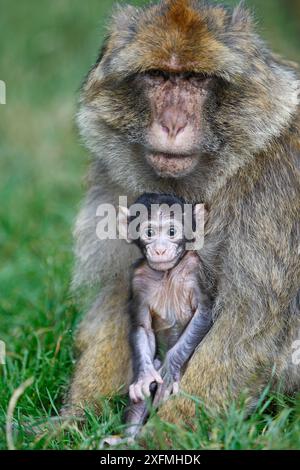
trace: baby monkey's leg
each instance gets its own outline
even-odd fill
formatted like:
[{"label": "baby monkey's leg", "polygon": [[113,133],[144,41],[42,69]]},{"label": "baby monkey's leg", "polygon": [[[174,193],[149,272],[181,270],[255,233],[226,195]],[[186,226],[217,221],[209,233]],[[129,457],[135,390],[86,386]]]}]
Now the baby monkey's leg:
[{"label": "baby monkey's leg", "polygon": [[135,403],[142,401],[147,397],[150,397],[150,386],[152,382],[162,383],[162,380],[157,370],[154,365],[154,361],[156,350],[156,339],[151,324],[152,320],[148,308],[133,304],[131,310],[133,316],[134,314],[134,323],[131,332],[130,342],[131,342],[133,365],[134,380],[129,389],[129,393],[131,400]]},{"label": "baby monkey's leg", "polygon": [[[139,433],[143,425],[146,421],[149,415],[149,410],[150,402],[145,400],[137,403],[131,401],[126,411],[126,425],[128,426],[126,430],[126,434],[129,439],[135,439]],[[154,396],[156,391],[157,385],[155,382],[150,385],[151,398],[151,402]],[[161,366],[161,362],[157,357],[154,361],[154,366],[157,371]]]},{"label": "baby monkey's leg", "polygon": [[[145,401],[145,400],[135,403],[131,400],[125,413],[125,419],[127,427],[125,433],[125,437],[119,436],[120,435],[109,436],[101,441],[100,448],[104,449],[103,448],[111,446],[124,445],[128,445],[134,442],[142,427],[145,423],[149,415],[149,410],[150,402]],[[156,383],[152,383],[150,386],[151,395],[152,399],[155,393],[157,387]],[[157,371],[161,366],[161,362],[157,357],[154,361],[154,366]]]},{"label": "baby monkey's leg", "polygon": [[125,435],[117,435],[109,436],[103,439],[100,445],[102,449],[106,447],[122,445],[129,445],[133,443],[136,437],[140,431],[143,425],[146,421],[149,414],[148,404],[145,400],[135,403],[131,401],[126,411],[125,416],[127,428],[126,427]]}]

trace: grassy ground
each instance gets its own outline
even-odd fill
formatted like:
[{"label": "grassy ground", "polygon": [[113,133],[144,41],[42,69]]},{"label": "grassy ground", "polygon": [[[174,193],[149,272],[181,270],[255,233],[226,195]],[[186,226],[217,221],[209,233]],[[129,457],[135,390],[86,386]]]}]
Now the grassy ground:
[{"label": "grassy ground", "polygon": [[[83,179],[87,158],[85,152],[78,143],[73,124],[73,117],[77,90],[82,78],[95,58],[102,35],[105,17],[112,4],[111,0],[51,0],[28,0],[24,2],[0,0],[0,79],[5,81],[7,86],[7,105],[0,105],[0,241],[1,253],[0,276],[0,338],[7,344],[7,363],[0,368],[0,448],[6,448],[5,425],[9,399],[18,386],[32,376],[34,381],[21,397],[14,412],[15,422],[31,425],[56,413],[59,408],[73,368],[73,334],[81,314],[77,309],[68,291],[72,265],[72,243],[71,228],[83,190]],[[168,442],[148,440],[143,446],[149,447],[239,449],[300,448],[300,423],[297,403],[278,397],[267,395],[251,418],[244,420],[243,404],[232,404],[227,416],[219,419],[199,406],[195,434],[188,430],[183,432],[157,422],[157,427],[167,429],[169,434]],[[37,437],[20,430],[14,437],[14,445],[20,449],[95,449],[104,435],[118,429],[124,405],[123,399],[104,400],[104,411],[100,419],[87,410],[87,424],[81,429],[69,428]],[[265,17],[265,34],[277,48],[292,58],[297,58],[297,35],[294,20],[289,18],[281,0],[252,1],[257,5],[259,14]]]}]

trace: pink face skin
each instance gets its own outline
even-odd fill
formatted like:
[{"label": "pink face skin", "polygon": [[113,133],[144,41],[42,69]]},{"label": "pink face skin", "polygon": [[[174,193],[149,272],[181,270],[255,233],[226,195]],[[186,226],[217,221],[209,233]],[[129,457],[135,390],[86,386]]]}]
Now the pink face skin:
[{"label": "pink face skin", "polygon": [[169,219],[163,220],[163,215],[159,212],[159,220],[151,220],[151,226],[149,226],[147,222],[142,223],[140,229],[140,240],[144,245],[148,264],[153,269],[157,271],[166,271],[172,269],[178,262],[184,250],[183,232],[182,225],[178,221]]},{"label": "pink face skin", "polygon": [[180,73],[176,74],[170,74],[157,71],[149,71],[144,77],[146,95],[151,105],[151,122],[146,135],[146,159],[158,175],[166,177],[181,177],[191,172],[197,164],[198,150],[202,140],[202,109],[208,94],[209,78],[198,75]]}]

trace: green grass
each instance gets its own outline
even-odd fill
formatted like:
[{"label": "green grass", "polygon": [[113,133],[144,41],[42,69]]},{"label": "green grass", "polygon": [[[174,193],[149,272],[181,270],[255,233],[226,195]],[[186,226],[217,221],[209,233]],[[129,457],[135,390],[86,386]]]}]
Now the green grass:
[{"label": "green grass", "polygon": [[[48,433],[43,437],[24,432],[23,424],[31,426],[56,414],[68,385],[74,364],[73,344],[74,332],[82,312],[78,311],[69,293],[69,285],[72,267],[72,225],[84,190],[83,177],[86,169],[87,155],[78,142],[73,122],[77,91],[81,80],[96,56],[103,32],[105,18],[112,4],[111,0],[51,0],[28,0],[24,2],[0,0],[0,79],[5,81],[7,86],[7,105],[0,105],[0,247],[1,253],[0,276],[0,339],[7,343],[7,363],[0,367],[0,449],[6,449],[5,425],[8,402],[15,389],[28,378],[33,377],[35,381],[20,398],[14,413],[15,423],[21,429],[14,436],[17,449],[96,449],[102,436],[118,430],[122,423],[124,400],[120,398],[104,400],[104,413],[99,417],[87,410],[87,421],[83,428],[69,427]],[[195,433],[188,429],[183,432],[156,421],[156,429],[168,431],[168,440],[149,438],[142,446],[150,448],[266,449],[275,448],[299,448],[300,436],[299,404],[281,397],[267,396],[253,415],[245,420],[242,403],[232,404],[226,417],[221,418],[199,406]],[[256,1],[260,15],[265,17],[264,28],[266,37],[280,50],[295,59],[297,55],[297,39],[295,19],[284,10],[284,2],[267,0],[263,2]]]}]

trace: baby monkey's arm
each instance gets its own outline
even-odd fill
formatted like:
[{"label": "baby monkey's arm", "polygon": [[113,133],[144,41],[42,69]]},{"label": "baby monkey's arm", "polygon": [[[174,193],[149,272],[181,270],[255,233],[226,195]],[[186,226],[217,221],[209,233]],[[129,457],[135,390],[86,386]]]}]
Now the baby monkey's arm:
[{"label": "baby monkey's arm", "polygon": [[174,370],[181,370],[209,330],[212,324],[212,319],[211,310],[202,308],[198,306],[198,307],[189,323],[175,345],[167,352],[167,359],[173,366]]},{"label": "baby monkey's arm", "polygon": [[159,373],[154,366],[154,360],[156,349],[156,342],[154,333],[152,329],[152,321],[148,306],[140,303],[136,298],[131,303],[130,308],[130,312],[133,318],[133,323],[130,340],[133,356],[133,361],[134,383],[130,385],[129,391],[130,399],[135,403],[141,401],[150,396],[150,386],[152,382],[162,383],[162,379]]},{"label": "baby monkey's arm", "polygon": [[162,401],[166,400],[171,393],[177,393],[179,388],[179,382],[182,369],[204,337],[212,326],[212,320],[211,309],[199,305],[190,321],[182,334],[174,346],[167,352],[165,360],[162,367],[159,371],[163,380],[163,384],[158,386],[154,401],[154,406],[158,406]]}]

